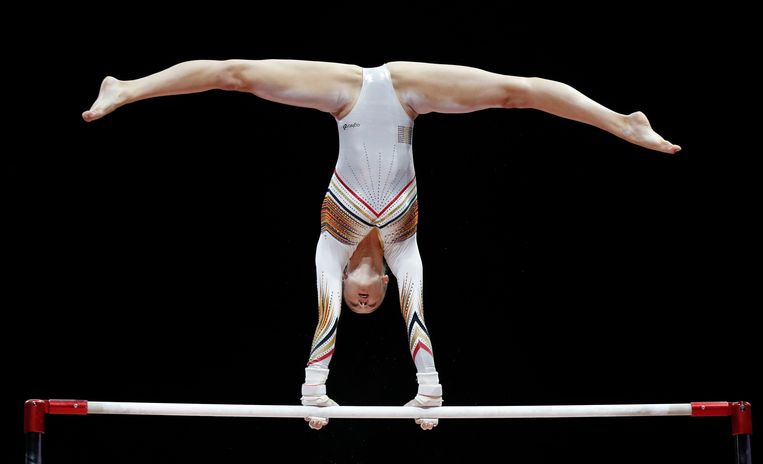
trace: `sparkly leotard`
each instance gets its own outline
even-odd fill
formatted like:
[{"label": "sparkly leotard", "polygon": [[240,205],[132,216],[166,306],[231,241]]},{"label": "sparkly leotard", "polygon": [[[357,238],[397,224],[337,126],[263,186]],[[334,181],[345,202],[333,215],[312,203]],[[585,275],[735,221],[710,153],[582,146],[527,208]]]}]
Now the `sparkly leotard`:
[{"label": "sparkly leotard", "polygon": [[419,373],[435,371],[430,339],[423,317],[422,294],[422,265],[416,240],[418,214],[417,191],[412,152],[413,121],[401,106],[386,66],[363,70],[363,82],[359,97],[350,113],[337,122],[340,145],[338,161],[322,206],[321,231],[316,253],[316,262],[319,304],[319,319],[312,345],[308,367],[327,368],[334,351],[337,325],[341,307],[343,270],[359,242],[374,228],[378,228],[384,248],[384,257],[398,282],[402,314],[405,320],[411,354]]}]

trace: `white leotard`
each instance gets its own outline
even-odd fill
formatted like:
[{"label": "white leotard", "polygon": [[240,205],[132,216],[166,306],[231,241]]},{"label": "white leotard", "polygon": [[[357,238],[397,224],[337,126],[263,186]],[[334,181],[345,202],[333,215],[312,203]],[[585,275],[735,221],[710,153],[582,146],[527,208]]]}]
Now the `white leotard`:
[{"label": "white leotard", "polygon": [[416,239],[418,212],[417,193],[412,151],[413,120],[406,114],[399,101],[386,66],[363,70],[363,81],[359,96],[352,110],[342,119],[337,121],[340,145],[338,161],[322,206],[321,231],[316,253],[319,306],[319,322],[314,336],[308,367],[327,368],[334,350],[337,324],[341,308],[342,292],[342,274],[349,258],[360,241],[374,228],[378,227],[384,248],[384,256],[392,272],[397,278],[403,315],[405,319],[411,353],[418,372],[435,372],[430,339],[423,319],[422,290],[422,266]]}]

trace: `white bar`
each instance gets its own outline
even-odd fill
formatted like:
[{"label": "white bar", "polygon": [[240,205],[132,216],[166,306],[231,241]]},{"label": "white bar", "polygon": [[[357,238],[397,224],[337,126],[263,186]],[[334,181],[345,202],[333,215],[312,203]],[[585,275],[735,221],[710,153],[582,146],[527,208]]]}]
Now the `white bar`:
[{"label": "white bar", "polygon": [[392,406],[338,406],[328,407],[268,405],[208,404],[106,402],[105,402],[89,401],[88,406],[88,414],[160,415],[169,416],[257,417],[278,418],[302,418],[311,416],[331,418],[375,419],[405,419],[428,418],[461,419],[520,418],[622,417],[643,416],[691,416],[692,412],[691,404],[635,404],[536,406],[447,406],[432,408],[398,407]]}]

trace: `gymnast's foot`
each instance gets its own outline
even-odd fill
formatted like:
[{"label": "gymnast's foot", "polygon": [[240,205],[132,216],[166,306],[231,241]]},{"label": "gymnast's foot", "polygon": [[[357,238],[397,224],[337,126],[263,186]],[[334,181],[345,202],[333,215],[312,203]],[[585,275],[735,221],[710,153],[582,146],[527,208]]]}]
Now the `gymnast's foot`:
[{"label": "gymnast's foot", "polygon": [[121,106],[126,103],[125,93],[125,83],[114,78],[108,75],[102,82],[99,94],[89,111],[82,112],[82,116],[85,121],[90,122],[98,119],[112,112]]},{"label": "gymnast's foot", "polygon": [[651,149],[670,154],[674,154],[681,150],[680,145],[675,145],[665,140],[653,130],[646,116],[642,112],[638,111],[631,114],[625,117],[622,135],[625,139],[635,144]]}]

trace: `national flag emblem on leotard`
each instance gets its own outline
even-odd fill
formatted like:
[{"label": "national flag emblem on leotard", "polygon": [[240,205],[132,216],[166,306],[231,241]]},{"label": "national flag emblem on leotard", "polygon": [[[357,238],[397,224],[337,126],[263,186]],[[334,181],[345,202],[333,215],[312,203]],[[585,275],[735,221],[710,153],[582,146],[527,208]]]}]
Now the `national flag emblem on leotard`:
[{"label": "national flag emblem on leotard", "polygon": [[413,127],[407,126],[398,126],[398,143],[409,144],[409,146],[412,142],[412,135]]}]

